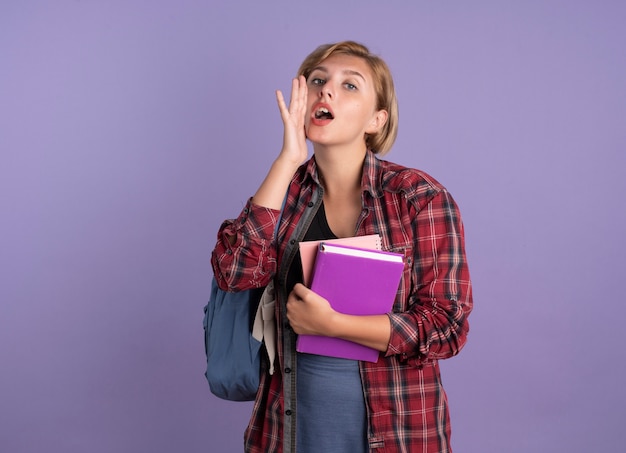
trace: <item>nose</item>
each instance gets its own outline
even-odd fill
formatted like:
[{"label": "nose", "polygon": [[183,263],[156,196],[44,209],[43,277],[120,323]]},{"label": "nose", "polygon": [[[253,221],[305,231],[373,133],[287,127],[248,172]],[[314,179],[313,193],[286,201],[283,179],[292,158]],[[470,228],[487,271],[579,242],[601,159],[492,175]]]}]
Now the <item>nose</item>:
[{"label": "nose", "polygon": [[321,88],[319,93],[320,97],[320,98],[324,98],[325,95],[329,98],[327,99],[332,99],[334,96],[331,87],[329,83],[325,83]]}]

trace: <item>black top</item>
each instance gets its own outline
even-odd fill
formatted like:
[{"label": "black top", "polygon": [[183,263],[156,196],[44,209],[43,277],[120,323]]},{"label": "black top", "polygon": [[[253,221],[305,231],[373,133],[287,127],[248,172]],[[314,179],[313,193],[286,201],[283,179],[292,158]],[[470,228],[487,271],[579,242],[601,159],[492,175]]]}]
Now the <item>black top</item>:
[{"label": "black top", "polygon": [[[319,240],[336,239],[337,237],[329,227],[325,213],[324,205],[322,202],[311,224],[304,237],[303,241],[312,241]],[[290,268],[287,277],[287,295],[291,292],[296,283],[302,283],[303,281],[300,253],[299,250]]]}]

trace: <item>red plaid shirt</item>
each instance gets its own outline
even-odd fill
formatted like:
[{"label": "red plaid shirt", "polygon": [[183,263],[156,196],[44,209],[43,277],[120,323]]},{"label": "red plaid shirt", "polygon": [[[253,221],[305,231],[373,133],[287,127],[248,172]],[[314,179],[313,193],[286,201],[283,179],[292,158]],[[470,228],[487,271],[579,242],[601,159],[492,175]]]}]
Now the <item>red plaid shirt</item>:
[{"label": "red plaid shirt", "polygon": [[[376,363],[360,362],[361,378],[367,407],[369,448],[374,452],[450,452],[450,424],[447,400],[441,381],[438,360],[456,355],[465,343],[469,328],[467,319],[472,307],[471,283],[465,254],[463,226],[457,206],[446,189],[426,173],[378,159],[368,151],[364,164],[362,183],[362,212],[355,235],[381,234],[383,249],[405,254],[405,269],[390,318],[392,330],[387,350]],[[278,355],[278,371],[271,376],[264,370],[249,426],[245,433],[245,448],[248,453],[295,452],[295,378],[296,370],[294,333],[287,327],[284,304],[286,298],[285,279],[296,248],[320,202],[323,191],[319,184],[315,159],[311,158],[295,175],[289,188],[276,243],[273,236],[280,212],[255,205],[249,201],[237,219],[224,222],[218,234],[218,241],[212,256],[213,271],[222,289],[242,290],[266,285],[272,277],[277,280],[277,297]],[[231,246],[227,237],[235,237]]]}]

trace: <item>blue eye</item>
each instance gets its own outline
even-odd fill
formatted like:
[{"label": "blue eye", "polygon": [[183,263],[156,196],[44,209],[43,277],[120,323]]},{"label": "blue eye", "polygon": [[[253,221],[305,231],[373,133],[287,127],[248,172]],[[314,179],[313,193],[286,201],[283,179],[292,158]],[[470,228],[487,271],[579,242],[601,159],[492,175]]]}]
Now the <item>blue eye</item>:
[{"label": "blue eye", "polygon": [[346,84],[345,82],[345,85],[347,89],[352,91],[357,90],[357,87],[353,84],[347,82]]},{"label": "blue eye", "polygon": [[319,78],[312,78],[310,81],[311,84],[314,85],[320,86],[324,84],[325,82],[323,79]]}]

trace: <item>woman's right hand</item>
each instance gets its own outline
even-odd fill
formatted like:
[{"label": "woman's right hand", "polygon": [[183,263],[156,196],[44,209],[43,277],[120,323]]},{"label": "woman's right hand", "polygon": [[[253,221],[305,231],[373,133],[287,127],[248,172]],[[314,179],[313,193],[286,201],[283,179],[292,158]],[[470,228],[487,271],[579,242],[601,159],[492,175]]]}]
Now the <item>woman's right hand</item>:
[{"label": "woman's right hand", "polygon": [[292,80],[291,96],[288,108],[281,91],[277,89],[276,94],[277,101],[284,127],[283,146],[278,159],[283,159],[295,165],[299,165],[307,159],[308,151],[306,140],[305,123],[308,90],[306,80],[304,76],[300,76]]},{"label": "woman's right hand", "polygon": [[279,90],[275,93],[284,127],[283,146],[279,155],[274,161],[269,171],[261,185],[253,197],[253,202],[258,205],[274,209],[280,209],[291,180],[298,167],[307,159],[308,152],[305,129],[305,118],[307,107],[307,87],[305,78],[301,76],[293,79],[290,103],[288,108],[282,94]]}]

